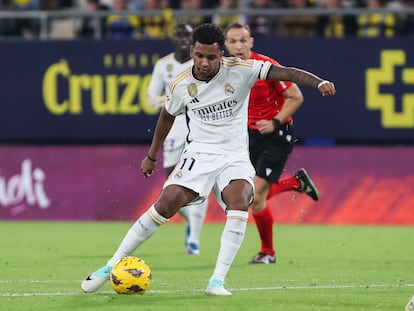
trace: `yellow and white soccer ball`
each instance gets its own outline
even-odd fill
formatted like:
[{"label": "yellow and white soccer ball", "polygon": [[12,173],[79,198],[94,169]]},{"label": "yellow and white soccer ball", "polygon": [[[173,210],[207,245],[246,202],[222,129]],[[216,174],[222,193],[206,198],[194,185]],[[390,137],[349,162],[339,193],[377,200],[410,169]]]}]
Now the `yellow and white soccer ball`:
[{"label": "yellow and white soccer ball", "polygon": [[112,269],[110,277],[110,282],[112,287],[117,293],[122,294],[143,294],[150,288],[152,279],[151,271],[150,267],[146,264],[144,260],[140,258],[132,256],[128,256],[121,259]]}]

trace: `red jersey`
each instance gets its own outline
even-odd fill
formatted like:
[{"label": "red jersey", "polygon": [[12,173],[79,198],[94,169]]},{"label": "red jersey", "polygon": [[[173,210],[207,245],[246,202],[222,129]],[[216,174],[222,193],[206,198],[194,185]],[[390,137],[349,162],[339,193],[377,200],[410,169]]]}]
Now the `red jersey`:
[{"label": "red jersey", "polygon": [[[257,126],[251,123],[264,119],[269,120],[274,118],[284,105],[285,99],[281,93],[288,89],[292,84],[292,82],[286,81],[262,80],[258,80],[251,89],[250,94],[248,110],[248,127],[257,130]],[[276,65],[280,65],[277,61],[264,55],[251,52],[250,55],[250,59],[254,59],[268,61]],[[290,122],[293,117],[289,117],[285,122]]]}]

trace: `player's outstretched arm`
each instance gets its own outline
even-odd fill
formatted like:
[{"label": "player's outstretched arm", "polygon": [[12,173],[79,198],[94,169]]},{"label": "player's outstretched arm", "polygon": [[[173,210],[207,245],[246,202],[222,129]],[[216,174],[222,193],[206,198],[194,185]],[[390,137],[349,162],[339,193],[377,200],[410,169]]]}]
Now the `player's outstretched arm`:
[{"label": "player's outstretched arm", "polygon": [[268,80],[291,81],[303,86],[306,86],[314,88],[318,88],[323,96],[330,96],[335,95],[336,91],[335,87],[333,83],[327,80],[322,79],[314,74],[298,68],[290,67],[278,66],[272,65],[267,77],[267,81]]},{"label": "player's outstretched arm", "polygon": [[155,168],[156,164],[157,155],[163,144],[165,139],[171,128],[175,120],[175,116],[171,115],[163,108],[160,113],[158,119],[152,141],[150,148],[146,157],[142,160],[141,165],[141,170],[145,177],[151,176]]}]

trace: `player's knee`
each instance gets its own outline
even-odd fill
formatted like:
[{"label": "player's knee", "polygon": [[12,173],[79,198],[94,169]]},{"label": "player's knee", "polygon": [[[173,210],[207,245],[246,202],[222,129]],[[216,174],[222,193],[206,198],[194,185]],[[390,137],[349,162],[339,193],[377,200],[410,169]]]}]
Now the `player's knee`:
[{"label": "player's knee", "polygon": [[228,210],[236,210],[247,211],[253,200],[253,188],[247,181],[243,180],[234,180],[223,190],[222,195],[223,202],[225,203]]},{"label": "player's knee", "polygon": [[174,211],[170,208],[169,209],[169,205],[163,201],[158,200],[157,203],[154,204],[154,206],[158,214],[168,219],[172,217],[176,212],[172,212]]},{"label": "player's knee", "polygon": [[155,207],[158,213],[164,217],[170,218],[178,212],[181,208],[189,203],[195,199],[198,195],[193,191],[180,186],[172,185],[165,188],[162,192],[160,196],[155,204]]},{"label": "player's knee", "polygon": [[247,211],[253,200],[253,194],[251,193],[241,193],[238,195],[231,196],[231,198],[225,202],[228,211],[229,210],[234,210]]}]

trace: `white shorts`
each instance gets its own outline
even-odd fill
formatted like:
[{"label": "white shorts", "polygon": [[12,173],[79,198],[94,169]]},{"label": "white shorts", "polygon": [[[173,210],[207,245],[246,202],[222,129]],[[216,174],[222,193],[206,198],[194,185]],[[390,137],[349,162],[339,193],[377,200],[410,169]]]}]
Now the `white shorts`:
[{"label": "white shorts", "polygon": [[185,115],[180,115],[176,117],[173,125],[163,144],[163,167],[165,168],[174,167],[179,161],[185,145],[188,131],[186,124]]},{"label": "white shorts", "polygon": [[220,155],[200,153],[182,153],[180,161],[177,165],[164,184],[164,188],[174,184],[183,186],[194,191],[200,195],[193,203],[196,204],[207,199],[214,186],[214,193],[218,202],[223,209],[227,208],[221,198],[221,193],[224,189],[232,180],[241,179],[248,181],[254,190],[254,179],[255,171],[247,155],[238,157],[234,155]]}]

